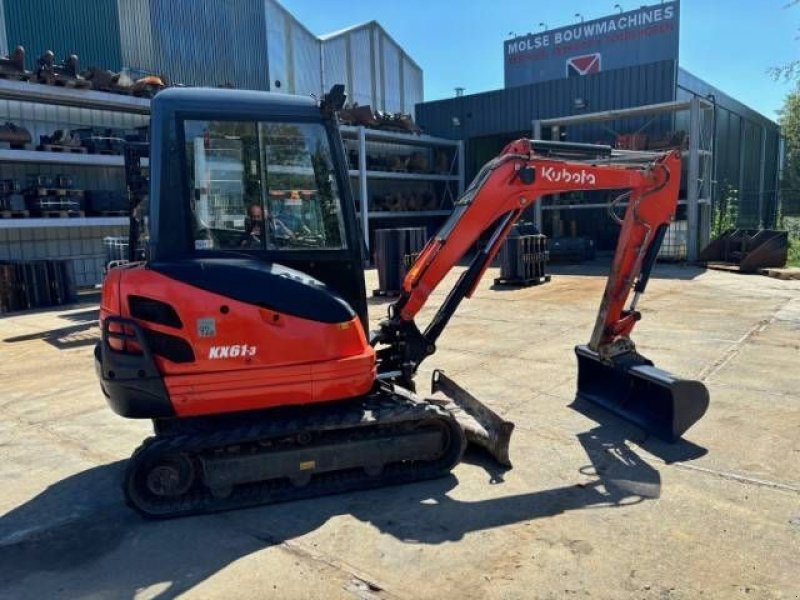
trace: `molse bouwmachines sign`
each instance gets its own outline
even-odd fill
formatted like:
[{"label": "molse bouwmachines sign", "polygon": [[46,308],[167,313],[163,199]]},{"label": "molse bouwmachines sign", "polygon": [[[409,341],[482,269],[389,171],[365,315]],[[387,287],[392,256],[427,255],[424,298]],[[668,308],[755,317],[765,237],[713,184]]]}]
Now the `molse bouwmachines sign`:
[{"label": "molse bouwmachines sign", "polygon": [[505,86],[509,87],[569,77],[581,76],[601,71],[653,62],[678,59],[679,25],[679,1],[673,1],[651,6],[643,6],[638,9],[535,34],[529,34],[506,41],[504,45]]}]

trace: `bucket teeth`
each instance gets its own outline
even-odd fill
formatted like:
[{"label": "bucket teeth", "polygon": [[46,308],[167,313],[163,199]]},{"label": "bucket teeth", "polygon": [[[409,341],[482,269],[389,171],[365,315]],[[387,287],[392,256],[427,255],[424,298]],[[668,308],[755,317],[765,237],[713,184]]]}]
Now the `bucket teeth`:
[{"label": "bucket teeth", "polygon": [[433,398],[432,401],[440,405],[453,414],[464,431],[468,442],[484,449],[500,464],[507,467],[512,467],[509,452],[510,438],[514,428],[514,423],[505,420],[474,397],[439,370],[434,370],[432,378],[432,394],[439,394],[445,398]]},{"label": "bucket teeth", "polygon": [[599,405],[622,418],[639,426],[648,433],[668,442],[675,442],[695,423],[705,414],[709,404],[709,394],[702,382],[679,378],[654,366],[652,362],[634,351],[618,355],[605,361],[595,352],[586,346],[577,346],[575,350],[578,361],[578,398]]}]

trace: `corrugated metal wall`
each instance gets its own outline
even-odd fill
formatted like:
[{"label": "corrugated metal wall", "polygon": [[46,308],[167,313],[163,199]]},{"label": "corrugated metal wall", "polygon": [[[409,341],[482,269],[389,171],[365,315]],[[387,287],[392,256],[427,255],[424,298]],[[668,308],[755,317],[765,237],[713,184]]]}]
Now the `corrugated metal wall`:
[{"label": "corrugated metal wall", "polygon": [[[416,106],[417,121],[429,134],[456,139],[461,139],[507,132],[530,131],[533,119],[546,119],[584,112],[593,112],[667,101],[674,99],[674,62],[666,61],[657,63],[609,71],[583,77],[574,77],[420,104]],[[586,109],[576,109],[574,103],[576,98],[584,99]],[[452,120],[458,118],[458,126]]]},{"label": "corrugated metal wall", "polygon": [[344,83],[350,100],[361,105],[369,105],[376,109],[391,112],[404,112],[413,114],[415,105],[423,99],[422,70],[382,28],[375,21],[322,38],[323,81],[325,90],[335,83]]},{"label": "corrugated metal wall", "polygon": [[0,0],[0,55],[8,55],[9,51],[8,44],[6,29],[5,11],[3,2],[4,1]]},{"label": "corrugated metal wall", "polygon": [[[715,191],[712,198],[716,202],[730,187],[739,190],[738,225],[742,227],[774,227],[778,210],[778,195],[776,187],[780,131],[777,124],[713,86],[682,69],[678,70],[677,99],[686,101],[695,94],[704,97],[713,97],[716,104],[715,153]],[[685,128],[688,116],[680,115],[678,125]],[[763,197],[761,190],[763,163]]]},{"label": "corrugated metal wall", "polygon": [[72,53],[78,54],[81,68],[96,65],[118,70],[122,64],[119,23],[116,0],[83,0],[79,2],[60,0],[2,0],[4,5],[6,45],[13,47],[20,45],[26,47],[28,68],[34,67],[36,58],[48,49],[52,50],[59,60]]},{"label": "corrugated metal wall", "polygon": [[118,0],[118,11],[120,26],[120,34],[122,58],[123,65],[135,70],[154,71],[153,45],[151,27],[151,21],[150,0]]},{"label": "corrugated metal wall", "polygon": [[[496,153],[503,147],[496,146],[519,135],[530,135],[533,120],[551,118],[586,112],[593,112],[668,101],[674,98],[675,65],[671,60],[657,63],[609,71],[583,77],[568,78],[416,105],[416,120],[431,135],[466,140],[467,178],[473,177],[485,159],[480,144],[476,144],[475,138],[497,137],[492,147]],[[599,124],[568,128],[570,140],[609,143],[612,135]],[[606,124],[620,131],[634,130],[645,124],[645,119],[628,119]],[[659,119],[647,129],[648,134],[671,128],[669,116]],[[575,101],[580,97],[587,108],[580,110],[575,108]]]},{"label": "corrugated metal wall", "polygon": [[321,41],[308,30],[278,3],[273,0],[265,0],[266,28],[269,70],[269,84],[271,90],[295,94],[314,94],[319,95],[322,90]]},{"label": "corrugated metal wall", "polygon": [[402,112],[410,114],[414,114],[416,104],[422,100],[424,91],[422,70],[404,54],[403,59],[403,105]]},{"label": "corrugated metal wall", "polygon": [[[776,124],[743,104],[681,69],[676,69],[673,61],[656,63],[603,72],[589,76],[563,79],[416,105],[417,121],[429,134],[466,141],[466,176],[472,177],[484,162],[516,136],[530,134],[532,120],[677,100],[688,100],[694,93],[706,97],[712,93],[717,104],[715,131],[715,198],[728,185],[742,191],[739,206],[739,226],[774,226],[777,212],[776,180],[778,167],[779,129]],[[599,124],[568,128],[569,140],[610,143],[613,136]],[[688,111],[674,116],[659,117],[644,130],[651,135],[688,128]],[[616,131],[634,131],[646,124],[646,118],[608,123]],[[764,195],[759,194],[762,164],[762,131],[766,131],[764,166]],[[573,103],[577,97],[586,102],[586,108],[579,112]],[[744,146],[743,160],[739,155],[742,142]]]},{"label": "corrugated metal wall", "polygon": [[152,40],[152,62],[147,66],[159,73],[166,73],[172,81],[194,85],[219,85],[231,83],[237,87],[255,89],[268,89],[266,29],[264,5],[258,0],[150,0],[150,28]]},{"label": "corrugated metal wall", "polygon": [[70,52],[78,53],[83,67],[95,65],[115,70],[129,69],[135,74],[149,72],[166,75],[172,83],[215,86],[230,83],[240,88],[270,90],[298,94],[322,94],[335,83],[345,83],[351,99],[360,104],[391,112],[413,112],[414,106],[423,99],[422,70],[376,21],[321,38],[313,34],[275,0],[0,0],[0,52],[6,53],[9,46],[24,45],[28,51],[30,67],[41,52],[51,47],[60,57]]},{"label": "corrugated metal wall", "polygon": [[292,30],[293,66],[294,84],[291,93],[307,95],[312,94],[319,95],[322,89],[321,41],[297,22],[293,20]]}]

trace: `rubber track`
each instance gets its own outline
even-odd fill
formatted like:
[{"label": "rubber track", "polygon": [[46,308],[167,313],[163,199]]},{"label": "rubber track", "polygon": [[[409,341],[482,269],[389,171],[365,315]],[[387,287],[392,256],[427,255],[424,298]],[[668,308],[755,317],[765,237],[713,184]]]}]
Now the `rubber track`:
[{"label": "rubber track", "polygon": [[[144,516],[150,518],[168,518],[215,512],[253,506],[406,483],[446,476],[460,460],[466,445],[463,431],[451,414],[440,407],[410,395],[381,391],[366,398],[364,402],[326,405],[312,409],[300,417],[266,420],[216,431],[161,435],[146,439],[130,458],[125,474],[123,488],[127,504]],[[315,474],[309,483],[301,487],[294,486],[286,479],[236,485],[228,497],[218,498],[198,480],[186,494],[174,497],[158,497],[138,488],[141,478],[137,476],[137,471],[162,456],[179,453],[195,456],[221,448],[269,440],[283,439],[305,432],[332,432],[353,431],[351,438],[366,437],[378,427],[383,432],[393,426],[401,428],[413,422],[439,423],[449,430],[450,445],[437,460],[429,462],[408,462],[386,465],[379,476],[369,476],[361,469]]]}]

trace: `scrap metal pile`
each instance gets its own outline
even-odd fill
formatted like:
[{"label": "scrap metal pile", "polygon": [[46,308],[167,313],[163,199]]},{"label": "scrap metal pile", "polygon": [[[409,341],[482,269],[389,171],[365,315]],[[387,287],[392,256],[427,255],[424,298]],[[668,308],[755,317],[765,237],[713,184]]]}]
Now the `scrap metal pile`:
[{"label": "scrap metal pile", "polygon": [[26,52],[23,46],[17,46],[9,56],[0,56],[0,78],[80,89],[94,89],[100,91],[151,98],[159,91],[167,86],[166,78],[162,75],[146,74],[136,77],[124,72],[119,73],[96,67],[81,71],[79,67],[79,57],[75,54],[69,54],[61,62],[57,61],[55,53],[49,49],[36,59],[33,71],[26,70]]}]

